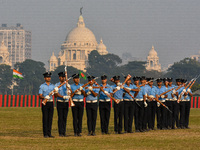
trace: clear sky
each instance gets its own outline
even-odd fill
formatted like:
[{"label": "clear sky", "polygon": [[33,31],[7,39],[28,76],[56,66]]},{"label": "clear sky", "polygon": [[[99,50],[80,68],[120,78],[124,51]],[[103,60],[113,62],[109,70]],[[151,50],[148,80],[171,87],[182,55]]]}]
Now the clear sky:
[{"label": "clear sky", "polygon": [[20,22],[26,29],[32,31],[32,59],[44,62],[46,65],[53,51],[54,51],[57,56],[61,46],[64,41],[69,31],[76,26],[80,12],[80,7],[83,7],[83,15],[86,26],[87,27],[92,30],[96,37],[98,44],[101,37],[102,37],[108,51],[121,56],[123,52],[128,52],[132,54],[132,56],[145,60],[153,44],[158,54],[162,67],[177,61],[194,54],[198,54],[200,47],[200,0],[119,0],[0,0],[0,24],[6,23],[10,26]]}]

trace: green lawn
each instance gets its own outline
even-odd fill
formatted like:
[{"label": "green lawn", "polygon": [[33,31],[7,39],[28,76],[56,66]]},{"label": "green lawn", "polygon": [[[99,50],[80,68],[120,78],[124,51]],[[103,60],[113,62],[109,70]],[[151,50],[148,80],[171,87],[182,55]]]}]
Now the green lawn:
[{"label": "green lawn", "polygon": [[54,117],[53,121],[52,134],[56,138],[43,138],[42,129],[42,117],[41,108],[0,108],[0,149],[87,149],[152,149],[200,149],[200,109],[191,109],[190,120],[190,125],[191,129],[162,130],[159,130],[141,133],[137,133],[117,135],[113,132],[114,127],[113,118],[113,109],[112,112],[110,122],[110,132],[113,134],[107,135],[101,135],[100,130],[100,120],[98,115],[97,121],[97,125],[96,132],[97,136],[93,137],[87,135],[86,113],[84,113],[83,124],[83,130],[82,137],[74,137],[73,134],[72,118],[71,109],[69,110],[67,126],[67,133],[69,137],[58,137],[57,120],[57,112],[54,108]]}]

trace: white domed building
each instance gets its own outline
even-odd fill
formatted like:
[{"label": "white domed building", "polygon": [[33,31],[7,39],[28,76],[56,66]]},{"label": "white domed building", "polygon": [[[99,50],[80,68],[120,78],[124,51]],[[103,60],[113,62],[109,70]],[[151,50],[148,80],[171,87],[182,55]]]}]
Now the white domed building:
[{"label": "white domed building", "polygon": [[159,62],[159,58],[157,53],[154,48],[154,47],[153,45],[151,50],[150,50],[148,55],[147,58],[146,70],[150,71],[154,70],[160,72],[161,72],[161,64]]},{"label": "white domed building", "polygon": [[0,48],[0,65],[3,64],[10,65],[11,67],[12,64],[9,60],[9,53],[8,48],[4,45],[4,41],[2,41]]},{"label": "white domed building", "polygon": [[53,71],[57,68],[55,67],[58,67],[58,60],[54,54],[54,53],[53,51],[51,58],[50,56],[49,65],[49,71]]},{"label": "white domed building", "polygon": [[[96,50],[102,55],[108,54],[108,50],[107,52],[106,47],[101,39],[100,44],[97,43],[95,36],[91,30],[86,27],[85,26],[84,20],[82,15],[80,15],[78,20],[77,27],[76,27],[69,32],[66,38],[64,43],[61,46],[61,51],[59,52],[58,59],[58,66],[63,65],[73,66],[74,67],[80,70],[86,71],[87,64],[88,60],[88,55],[89,55],[91,51]],[[51,67],[51,60],[49,60],[49,64]]]}]

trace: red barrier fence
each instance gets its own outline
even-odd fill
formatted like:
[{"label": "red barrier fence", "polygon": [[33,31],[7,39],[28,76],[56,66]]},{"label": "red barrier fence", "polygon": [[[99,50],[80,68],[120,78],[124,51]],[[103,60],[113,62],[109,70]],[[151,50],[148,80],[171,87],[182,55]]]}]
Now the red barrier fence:
[{"label": "red barrier fence", "polygon": [[[41,105],[41,100],[40,100],[38,95],[0,95],[0,107],[40,107]],[[192,97],[191,100],[191,108],[200,108],[200,97]],[[53,98],[54,100],[54,104],[56,107],[56,100],[57,99]],[[112,104],[113,104],[111,100],[111,106],[112,108]],[[85,103],[85,98],[84,101]]]}]

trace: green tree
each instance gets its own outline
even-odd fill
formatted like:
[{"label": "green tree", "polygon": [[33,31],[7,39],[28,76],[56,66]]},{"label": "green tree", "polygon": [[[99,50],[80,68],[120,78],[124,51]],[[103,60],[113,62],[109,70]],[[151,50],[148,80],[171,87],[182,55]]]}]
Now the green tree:
[{"label": "green tree", "polygon": [[21,63],[16,63],[14,67],[21,72],[24,77],[24,79],[15,79],[17,83],[18,86],[15,86],[14,89],[15,89],[14,94],[34,95],[37,94],[38,94],[39,87],[44,81],[43,74],[46,70],[44,66],[44,63],[28,59]]},{"label": "green tree", "polygon": [[10,94],[11,92],[10,86],[12,85],[12,77],[13,79],[12,74],[12,70],[10,66],[9,65],[5,65],[4,64],[0,65],[0,94]]},{"label": "green tree", "polygon": [[[188,58],[186,58],[184,59],[179,62],[174,63],[168,70],[168,73],[165,74],[166,77],[171,77],[175,79],[178,78],[183,78],[189,80],[190,80],[196,76],[200,73],[200,63],[195,60]],[[199,80],[197,80],[197,83],[199,83]]]},{"label": "green tree", "polygon": [[[63,65],[58,67],[55,69],[56,70],[52,72],[52,75],[51,82],[55,84],[55,83],[59,82],[58,73],[60,72],[64,72],[65,70],[64,71],[65,66]],[[79,70],[71,66],[67,66],[67,70],[68,78],[72,76],[73,74],[78,73],[79,73]],[[70,84],[73,83],[71,79],[69,82]],[[83,81],[82,79],[81,81]]]}]

